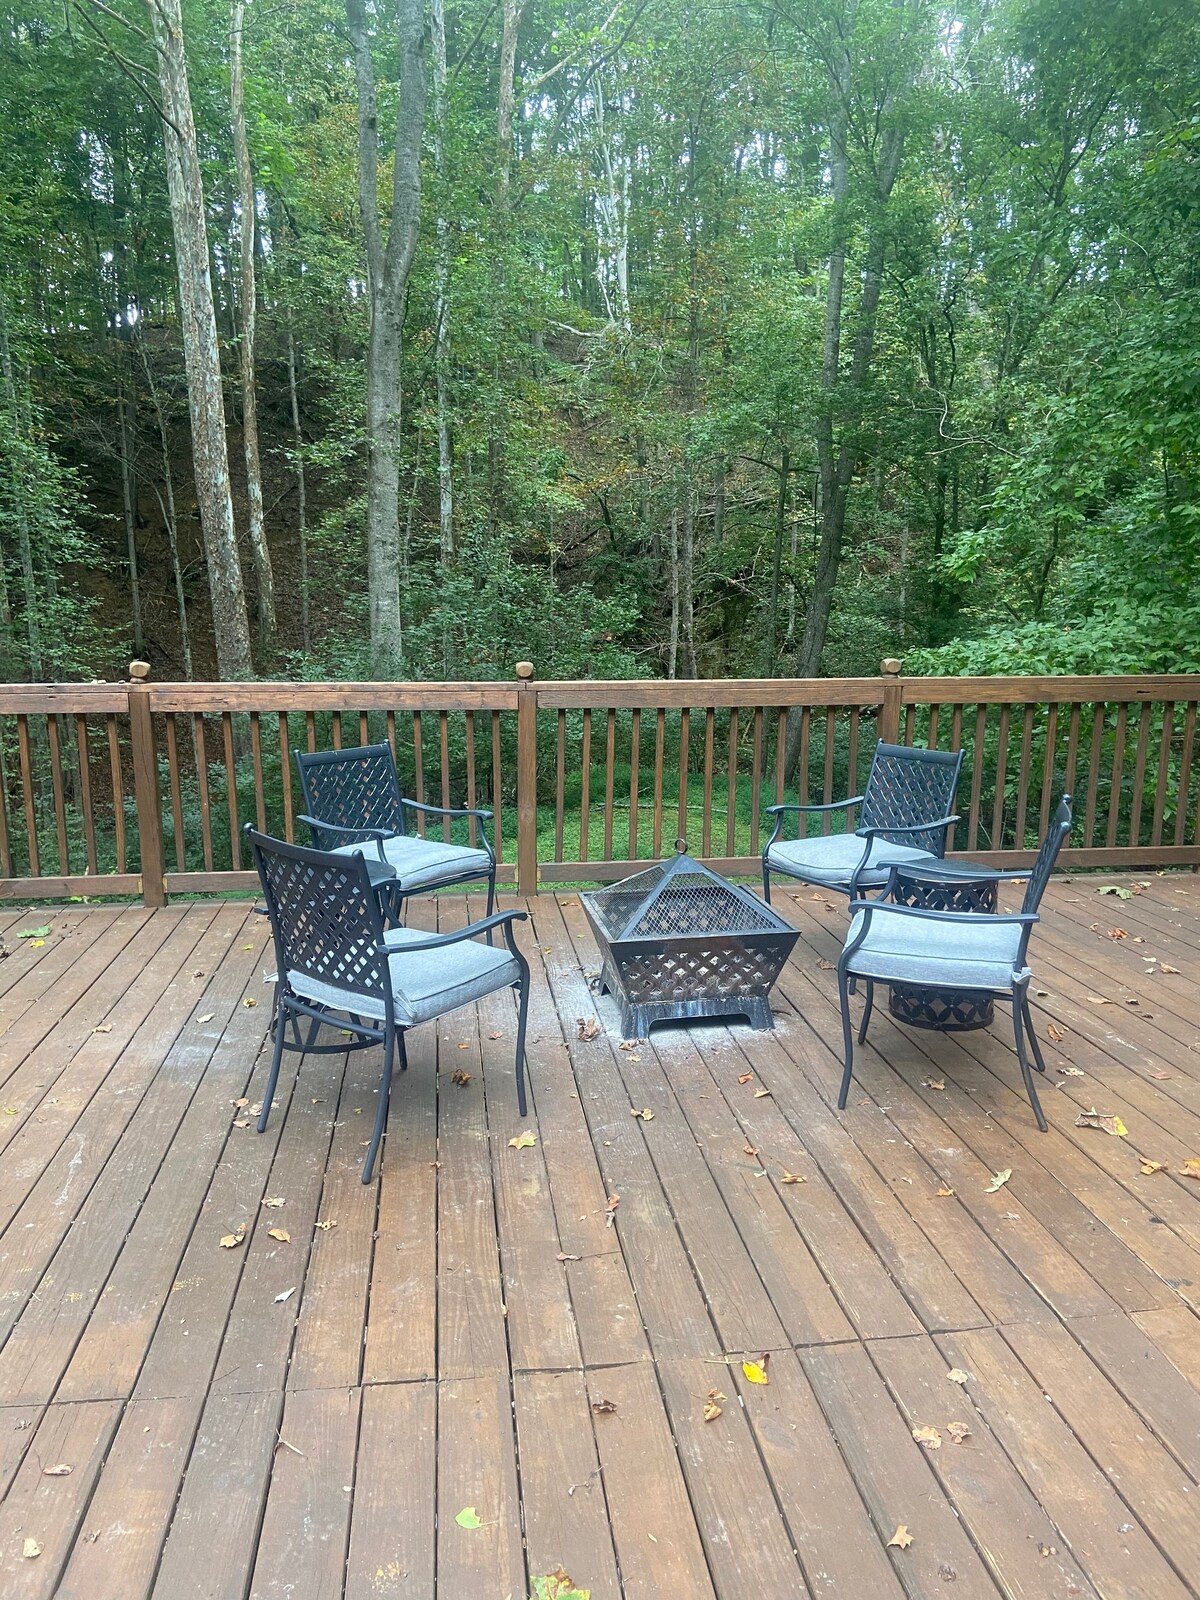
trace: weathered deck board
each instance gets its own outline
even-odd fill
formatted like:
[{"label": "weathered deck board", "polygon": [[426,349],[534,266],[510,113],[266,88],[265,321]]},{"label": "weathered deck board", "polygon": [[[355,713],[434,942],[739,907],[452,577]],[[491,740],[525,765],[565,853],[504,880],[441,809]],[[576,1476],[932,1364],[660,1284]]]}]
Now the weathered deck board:
[{"label": "weathered deck board", "polygon": [[[268,931],[244,904],[0,912],[0,1215],[0,1590],[70,1600],[366,1600],[377,1595],[525,1597],[535,1579],[562,1567],[598,1600],[980,1596],[1195,1596],[1200,1468],[1200,1185],[1179,1171],[1200,1149],[1200,879],[1145,873],[1126,902],[1081,876],[1052,885],[1031,953],[1050,1133],[1038,1134],[1022,1091],[1004,1011],[991,1030],[952,1038],[903,1030],[879,1003],[846,1113],[835,1111],[841,1037],[832,962],[845,930],[844,908],[808,891],[778,898],[803,935],[776,995],[773,1035],[713,1023],[621,1049],[614,1005],[588,986],[596,955],[576,894],[539,898],[517,933],[533,964],[529,1118],[518,1119],[511,1073],[515,1009],[506,994],[413,1033],[376,1184],[358,1182],[380,1077],[379,1050],[287,1061],[266,1136],[245,1125],[266,1081]],[[445,932],[483,911],[474,896],[416,903],[413,921]],[[1123,1117],[1124,1139],[1074,1125],[1090,1105]],[[769,1385],[750,1384],[740,1364],[770,1351]],[[15,930],[49,921],[53,933],[35,950]],[[911,1432],[938,1427],[942,1447],[927,1453]],[[716,1420],[702,1417],[710,1388],[724,1396]],[[900,1522],[913,1534],[907,1550],[886,1544]]]}]

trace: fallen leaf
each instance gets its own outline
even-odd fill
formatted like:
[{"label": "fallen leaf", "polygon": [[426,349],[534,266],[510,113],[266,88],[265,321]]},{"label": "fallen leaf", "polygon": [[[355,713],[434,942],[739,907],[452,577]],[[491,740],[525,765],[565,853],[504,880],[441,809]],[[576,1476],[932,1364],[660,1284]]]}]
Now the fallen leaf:
[{"label": "fallen leaf", "polygon": [[617,1208],[620,1202],[620,1196],[613,1194],[608,1197],[608,1202],[606,1208],[606,1226],[612,1228],[615,1223],[615,1217]]},{"label": "fallen leaf", "polygon": [[473,1506],[466,1506],[455,1517],[456,1523],[461,1527],[468,1530],[475,1530],[481,1528],[482,1524]]},{"label": "fallen leaf", "polygon": [[461,1087],[465,1087],[471,1082],[471,1074],[462,1069],[457,1069],[451,1073],[451,1082],[457,1086]]},{"label": "fallen leaf", "polygon": [[654,1113],[652,1109],[648,1108],[630,1108],[630,1114],[636,1118],[646,1122],[654,1119]]},{"label": "fallen leaf", "polygon": [[971,1431],[967,1425],[961,1422],[951,1421],[946,1424],[947,1432],[954,1444],[960,1444],[969,1436]]},{"label": "fallen leaf", "polygon": [[263,1207],[270,1208],[279,1208],[286,1204],[286,1197],[276,1196],[264,1198],[261,1203]]},{"label": "fallen leaf", "polygon": [[250,1126],[250,1120],[245,1118],[235,1119],[232,1124],[233,1128],[244,1129]]},{"label": "fallen leaf", "polygon": [[560,1565],[553,1573],[531,1578],[532,1588],[531,1600],[590,1600],[591,1590],[577,1588],[573,1580]]},{"label": "fallen leaf", "polygon": [[509,1147],[519,1150],[534,1147],[538,1141],[532,1131],[527,1130],[508,1141]]},{"label": "fallen leaf", "polygon": [[1012,1169],[1003,1169],[995,1174],[991,1182],[985,1189],[985,1193],[995,1193],[1011,1179],[1012,1173]]},{"label": "fallen leaf", "polygon": [[1100,1114],[1094,1106],[1089,1111],[1079,1113],[1075,1121],[1075,1126],[1102,1130],[1113,1136],[1125,1137],[1128,1131],[1120,1117],[1114,1114]]},{"label": "fallen leaf", "polygon": [[258,1003],[257,999],[250,997],[245,997],[242,1002],[244,1008],[252,1008],[256,1007]]},{"label": "fallen leaf", "polygon": [[578,1261],[582,1259],[580,1255],[561,1252],[558,1252],[557,1259],[559,1262]]},{"label": "fallen leaf", "polygon": [[252,951],[255,947],[253,942],[249,942],[240,947],[244,951]]},{"label": "fallen leaf", "polygon": [[577,1018],[577,1037],[581,1040],[589,1041],[598,1037],[602,1031],[601,1026],[595,1017],[589,1019]]},{"label": "fallen leaf", "polygon": [[808,1181],[806,1176],[798,1175],[792,1173],[785,1168],[781,1174],[780,1182],[784,1184],[799,1184]]},{"label": "fallen leaf", "polygon": [[33,948],[40,948],[44,946],[47,941],[43,938],[35,938],[30,940],[30,946]]},{"label": "fallen leaf", "polygon": [[591,1402],[591,1409],[594,1414],[599,1415],[616,1413],[617,1407],[616,1403],[608,1399],[601,1398]]},{"label": "fallen leaf", "polygon": [[1149,1074],[1152,1078],[1158,1081],[1167,1081],[1171,1079],[1173,1075],[1167,1071],[1161,1070],[1156,1070]]},{"label": "fallen leaf", "polygon": [[722,1415],[722,1407],[713,1400],[708,1400],[704,1403],[703,1410],[703,1419],[706,1423],[714,1421]]},{"label": "fallen leaf", "polygon": [[936,1197],[943,1198],[955,1196],[955,1190],[951,1187],[943,1185],[936,1190]]},{"label": "fallen leaf", "polygon": [[754,1091],[754,1098],[762,1098],[771,1096],[772,1092],[769,1088],[760,1088]]},{"label": "fallen leaf", "polygon": [[72,1466],[64,1463],[60,1463],[42,1469],[42,1475],[53,1477],[62,1477],[69,1476],[73,1470]]},{"label": "fallen leaf", "polygon": [[221,1237],[219,1243],[221,1248],[232,1249],[240,1246],[244,1239],[246,1231],[246,1224],[239,1225],[236,1231]]},{"label": "fallen leaf", "polygon": [[1114,941],[1125,940],[1128,936],[1127,930],[1120,927],[1114,927],[1106,930],[1108,937]]},{"label": "fallen leaf", "polygon": [[818,958],[817,965],[819,969],[827,971],[834,970],[834,964],[823,958]]},{"label": "fallen leaf", "polygon": [[753,1158],[757,1158],[759,1154],[758,1149],[747,1143],[743,1148],[745,1154]]},{"label": "fallen leaf", "polygon": [[1128,900],[1133,898],[1133,891],[1127,888],[1114,885],[1106,885],[1098,887],[1097,892],[1102,895],[1114,895],[1123,900]]},{"label": "fallen leaf", "polygon": [[98,1025],[91,1030],[93,1035],[100,1034],[107,1034],[112,1032],[113,1024],[109,1022]]},{"label": "fallen leaf", "polygon": [[315,1229],[322,1231],[329,1231],[337,1226],[336,1218],[316,1222]]},{"label": "fallen leaf", "polygon": [[291,1239],[290,1233],[286,1230],[282,1228],[272,1228],[268,1230],[268,1236],[279,1242],[290,1243]]},{"label": "fallen leaf", "polygon": [[14,1116],[18,1114],[19,1107],[13,1106],[5,1106],[3,1109],[5,1115],[10,1116]]},{"label": "fallen leaf", "polygon": [[499,1031],[491,1031],[488,1036],[490,1040],[499,1040],[504,1037],[503,1033]]},{"label": "fallen leaf", "polygon": [[469,1041],[462,1041],[458,1043],[458,1048],[461,1050],[466,1050],[470,1048],[470,1044]]},{"label": "fallen leaf", "polygon": [[948,1380],[963,1385],[972,1380],[972,1375],[961,1368],[953,1367],[945,1375]]},{"label": "fallen leaf", "polygon": [[1162,1171],[1167,1169],[1167,1163],[1163,1162],[1146,1159],[1142,1159],[1140,1163],[1140,1170],[1143,1175],[1152,1175],[1157,1172]]},{"label": "fallen leaf", "polygon": [[1060,1066],[1055,1069],[1057,1073],[1064,1076],[1081,1077],[1086,1075],[1083,1070],[1072,1066]]},{"label": "fallen leaf", "polygon": [[1047,1037],[1053,1042],[1058,1043],[1063,1041],[1066,1035],[1065,1030],[1053,1023],[1048,1023],[1046,1030]]},{"label": "fallen leaf", "polygon": [[913,1538],[906,1525],[899,1524],[893,1535],[887,1542],[887,1547],[897,1547],[901,1549],[906,1549],[913,1543]]},{"label": "fallen leaf", "polygon": [[1088,995],[1087,998],[1088,1003],[1095,1005],[1108,1005],[1113,1003],[1110,998]]},{"label": "fallen leaf", "polygon": [[24,1559],[33,1559],[39,1556],[42,1552],[42,1545],[38,1540],[32,1537],[26,1537],[23,1542],[22,1551],[22,1555]]},{"label": "fallen leaf", "polygon": [[747,1380],[754,1384],[765,1385],[769,1383],[767,1368],[769,1363],[769,1355],[763,1355],[758,1362],[743,1361],[742,1369]]},{"label": "fallen leaf", "polygon": [[945,1083],[943,1079],[928,1078],[923,1080],[924,1086],[934,1091],[944,1091],[945,1087]]},{"label": "fallen leaf", "polygon": [[1163,973],[1176,975],[1180,973],[1180,969],[1163,961],[1160,965],[1160,971]]},{"label": "fallen leaf", "polygon": [[620,1041],[618,1048],[623,1051],[628,1052],[636,1050],[646,1041],[639,1038]]},{"label": "fallen leaf", "polygon": [[274,1303],[278,1304],[286,1302],[295,1292],[295,1286],[292,1286],[278,1294],[274,1298]]},{"label": "fallen leaf", "polygon": [[933,1451],[941,1448],[942,1440],[940,1432],[936,1426],[927,1425],[912,1429],[912,1438],[928,1451]]},{"label": "fallen leaf", "polygon": [[736,1082],[743,1085],[753,1080],[753,1072],[746,1072],[739,1075]]},{"label": "fallen leaf", "polygon": [[1180,1174],[1188,1178],[1196,1180],[1200,1180],[1200,1159],[1196,1158],[1188,1158],[1179,1170]]},{"label": "fallen leaf", "polygon": [[16,937],[20,939],[43,939],[51,933],[51,925],[46,925],[36,928],[27,928],[17,932]]}]

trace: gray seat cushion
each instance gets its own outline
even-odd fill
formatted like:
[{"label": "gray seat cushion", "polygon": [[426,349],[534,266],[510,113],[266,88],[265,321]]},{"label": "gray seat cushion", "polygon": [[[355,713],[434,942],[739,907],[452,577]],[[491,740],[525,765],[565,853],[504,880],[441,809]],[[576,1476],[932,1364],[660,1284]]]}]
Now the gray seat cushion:
[{"label": "gray seat cushion", "polygon": [[[390,959],[395,1018],[398,1025],[408,1027],[456,1009],[521,980],[520,968],[506,947],[485,945],[480,939],[470,939],[432,950],[406,952],[404,946],[430,938],[428,933],[412,928],[399,928],[385,932],[385,944],[396,952]],[[292,991],[301,998],[377,1021],[384,1018],[384,1005],[380,999],[360,995],[291,970],[287,976]]]},{"label": "gray seat cushion", "polygon": [[[947,922],[883,910],[872,913],[866,939],[847,961],[847,972],[863,977],[941,987],[1006,991],[1029,976],[1029,968],[1016,968],[1022,926],[980,913],[965,914],[961,921]],[[850,945],[861,930],[865,913],[859,911],[852,920],[846,945]]]},{"label": "gray seat cushion", "polygon": [[[862,859],[867,841],[852,833],[842,833],[775,843],[767,852],[768,866],[815,884],[847,891],[853,869]],[[888,870],[892,865],[933,859],[928,851],[882,839],[872,839],[869,863],[857,880],[862,887],[879,887],[887,882]]]},{"label": "gray seat cushion", "polygon": [[[413,889],[435,885],[448,879],[472,875],[486,878],[491,870],[491,861],[485,850],[456,845],[445,841],[413,836],[395,836],[382,842],[384,857],[393,868],[402,888]],[[376,855],[376,845],[372,840],[340,847],[333,853],[350,854],[360,850],[369,861]]]}]

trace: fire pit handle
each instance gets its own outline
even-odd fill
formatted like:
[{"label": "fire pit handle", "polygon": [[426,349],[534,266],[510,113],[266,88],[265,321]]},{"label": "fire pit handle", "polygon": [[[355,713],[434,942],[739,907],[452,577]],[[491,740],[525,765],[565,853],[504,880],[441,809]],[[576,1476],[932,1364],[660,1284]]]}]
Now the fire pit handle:
[{"label": "fire pit handle", "polygon": [[678,854],[683,854],[687,853],[688,845],[686,838],[678,837],[674,841],[674,848]]}]

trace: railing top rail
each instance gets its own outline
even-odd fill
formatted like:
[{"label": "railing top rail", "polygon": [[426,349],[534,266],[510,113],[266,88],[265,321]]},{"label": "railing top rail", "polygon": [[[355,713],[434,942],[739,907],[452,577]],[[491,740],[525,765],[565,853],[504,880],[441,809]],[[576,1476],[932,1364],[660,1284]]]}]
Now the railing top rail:
[{"label": "railing top rail", "polygon": [[154,683],[148,686],[151,709],[157,712],[250,712],[365,711],[516,710],[519,688],[514,684],[500,682],[340,682]]},{"label": "railing top rail", "polygon": [[976,677],[904,677],[900,679],[906,703],[964,704],[1016,704],[1094,702],[1162,702],[1183,701],[1200,697],[1200,674],[1130,675],[1055,676],[1047,675]]},{"label": "railing top rail", "polygon": [[535,686],[539,705],[545,708],[668,708],[820,706],[870,707],[880,704],[883,685],[891,680],[878,677],[863,678],[821,679],[780,678],[717,680],[692,679],[574,680],[539,681]]},{"label": "railing top rail", "polygon": [[102,683],[71,684],[0,684],[0,715],[22,715],[51,713],[125,713],[128,701],[127,686],[123,683]]}]

